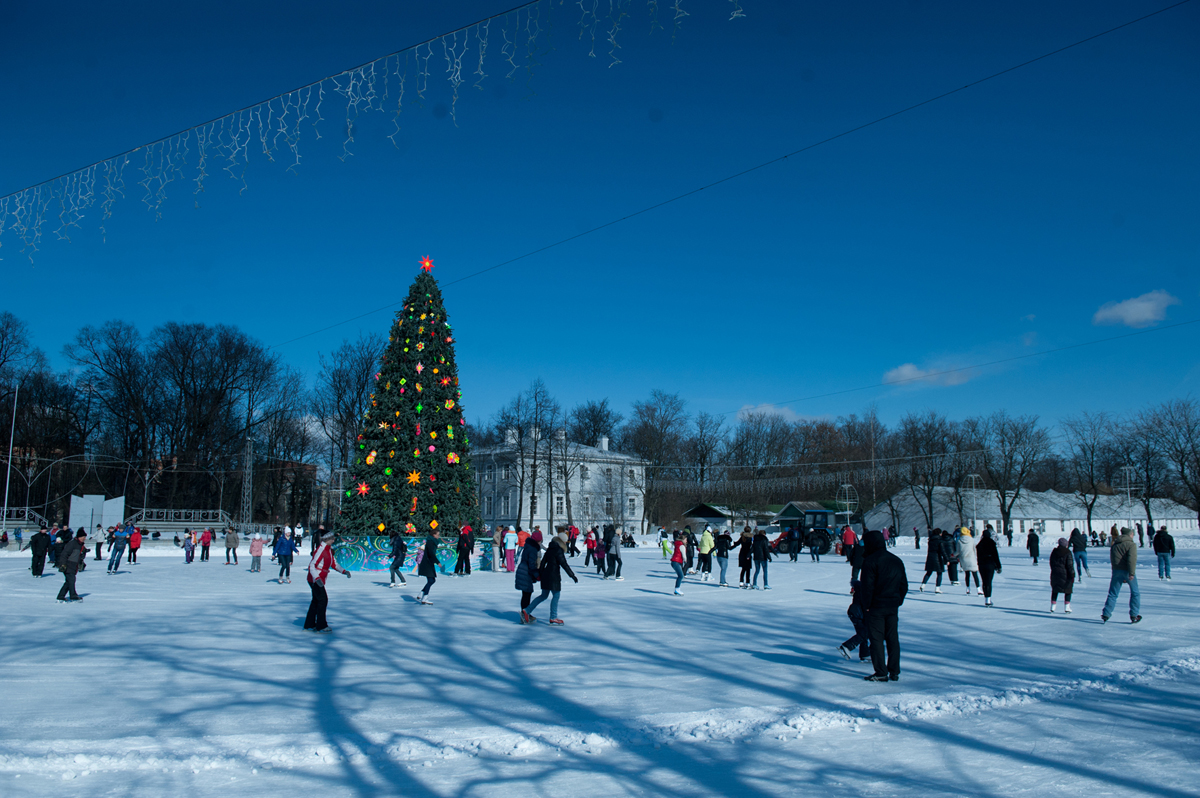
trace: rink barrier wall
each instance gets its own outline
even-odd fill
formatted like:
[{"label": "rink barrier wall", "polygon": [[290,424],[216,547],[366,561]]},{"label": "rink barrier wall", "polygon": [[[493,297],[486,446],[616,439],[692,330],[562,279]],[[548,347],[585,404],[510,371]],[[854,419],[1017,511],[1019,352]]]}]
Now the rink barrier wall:
[{"label": "rink barrier wall", "polygon": [[[391,538],[386,536],[351,536],[340,538],[334,545],[334,554],[338,565],[349,571],[388,572],[391,565]],[[457,539],[442,541],[437,553],[439,574],[453,573],[457,558]],[[470,558],[472,570],[491,570],[493,541],[476,540],[475,551]],[[404,538],[408,549],[402,570],[406,572],[414,570],[419,563],[425,544],[425,538]]]}]

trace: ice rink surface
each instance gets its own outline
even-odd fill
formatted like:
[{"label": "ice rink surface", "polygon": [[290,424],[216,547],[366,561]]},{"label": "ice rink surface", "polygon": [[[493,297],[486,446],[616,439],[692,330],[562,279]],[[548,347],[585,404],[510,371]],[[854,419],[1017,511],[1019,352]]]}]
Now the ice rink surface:
[{"label": "ice rink surface", "polygon": [[576,557],[579,585],[565,580],[559,629],[546,625],[548,602],[535,626],[520,626],[512,574],[439,578],[427,607],[416,604],[417,576],[406,591],[386,588],[386,573],[330,577],[330,636],[301,630],[310,595],[301,556],[291,584],[278,584],[268,561],[259,575],[219,560],[185,565],[178,550],[143,551],[143,562],[109,577],[98,562],[78,577],[82,603],[56,604],[60,573],[32,579],[26,554],[0,554],[0,585],[9,622],[0,642],[4,684],[0,729],[0,796],[566,796],[974,796],[1200,796],[1200,549],[1180,549],[1171,582],[1160,582],[1150,549],[1139,550],[1143,623],[1129,625],[1126,594],[1108,625],[1098,618],[1110,577],[1106,549],[1090,549],[1093,578],[1077,584],[1071,616],[1049,614],[1049,566],[1032,566],[1023,549],[1005,547],[992,610],[961,587],[917,594],[925,557],[907,540],[900,545],[913,589],[901,610],[902,674],[900,683],[866,684],[867,666],[841,658],[835,647],[853,632],[847,620],[849,566],[839,557],[770,564],[771,591],[746,591],[687,580],[682,597],[672,595],[673,576],[658,550],[625,550],[624,582],[602,581]]}]

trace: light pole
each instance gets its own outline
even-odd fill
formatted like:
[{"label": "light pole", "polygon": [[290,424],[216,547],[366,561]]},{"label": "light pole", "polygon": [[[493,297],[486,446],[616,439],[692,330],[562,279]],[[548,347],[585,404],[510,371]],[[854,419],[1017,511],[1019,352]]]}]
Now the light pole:
[{"label": "light pole", "polygon": [[6,465],[6,474],[3,512],[0,516],[0,529],[7,533],[7,520],[9,489],[11,478],[11,469],[13,447],[15,436],[15,424],[17,412],[17,403],[19,392],[19,383],[14,383],[14,390],[12,416],[10,428],[10,440],[8,450],[8,457]]},{"label": "light pole", "polygon": [[969,474],[964,479],[964,487],[971,492],[972,504],[972,533],[974,534],[977,530],[977,500],[978,492],[983,486],[983,480],[978,474]]}]

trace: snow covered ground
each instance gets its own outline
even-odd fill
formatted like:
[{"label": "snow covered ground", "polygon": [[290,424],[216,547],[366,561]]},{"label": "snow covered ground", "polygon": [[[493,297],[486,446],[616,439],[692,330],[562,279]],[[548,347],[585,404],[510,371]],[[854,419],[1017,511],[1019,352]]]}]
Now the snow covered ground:
[{"label": "snow covered ground", "polygon": [[[852,632],[845,615],[849,566],[839,559],[772,563],[770,593],[687,583],[684,597],[673,597],[668,567],[655,550],[626,552],[625,582],[601,581],[590,571],[565,586],[560,612],[566,627],[520,626],[512,575],[487,573],[438,580],[430,607],[415,604],[416,577],[407,591],[385,589],[385,575],[358,574],[331,583],[330,636],[300,630],[309,595],[301,573],[290,586],[277,584],[267,562],[261,575],[217,561],[184,565],[177,549],[159,549],[114,577],[93,566],[79,577],[82,604],[55,604],[60,575],[31,579],[26,555],[0,554],[0,582],[8,623],[0,642],[3,700],[0,716],[0,796],[569,796],[823,796],[1200,795],[1200,549],[1180,550],[1171,583],[1160,583],[1149,550],[1140,550],[1144,622],[1129,626],[1125,601],[1107,626],[1098,620],[1108,580],[1107,550],[1092,550],[1094,578],[1076,590],[1073,616],[1049,615],[1048,565],[1032,566],[1019,548],[1002,548],[1005,570],[997,579],[995,610],[956,587],[941,595],[912,593],[900,613],[904,669],[899,684],[863,683],[866,667],[840,658],[835,647]],[[901,548],[915,590],[925,553]]]}]

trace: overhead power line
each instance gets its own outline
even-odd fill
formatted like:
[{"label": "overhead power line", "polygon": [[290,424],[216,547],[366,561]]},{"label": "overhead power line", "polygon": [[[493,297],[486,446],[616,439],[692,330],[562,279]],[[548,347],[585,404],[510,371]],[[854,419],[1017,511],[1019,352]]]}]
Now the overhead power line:
[{"label": "overhead power line", "polygon": [[[1192,2],[1192,0],[1182,0],[1172,4],[988,75],[893,112],[884,115],[693,189],[573,235],[566,237],[451,281],[443,283],[443,287],[448,287],[483,275],[614,226],[758,171],[814,149],[1013,72]],[[282,347],[403,304],[402,299],[276,344],[272,348]]]}]

